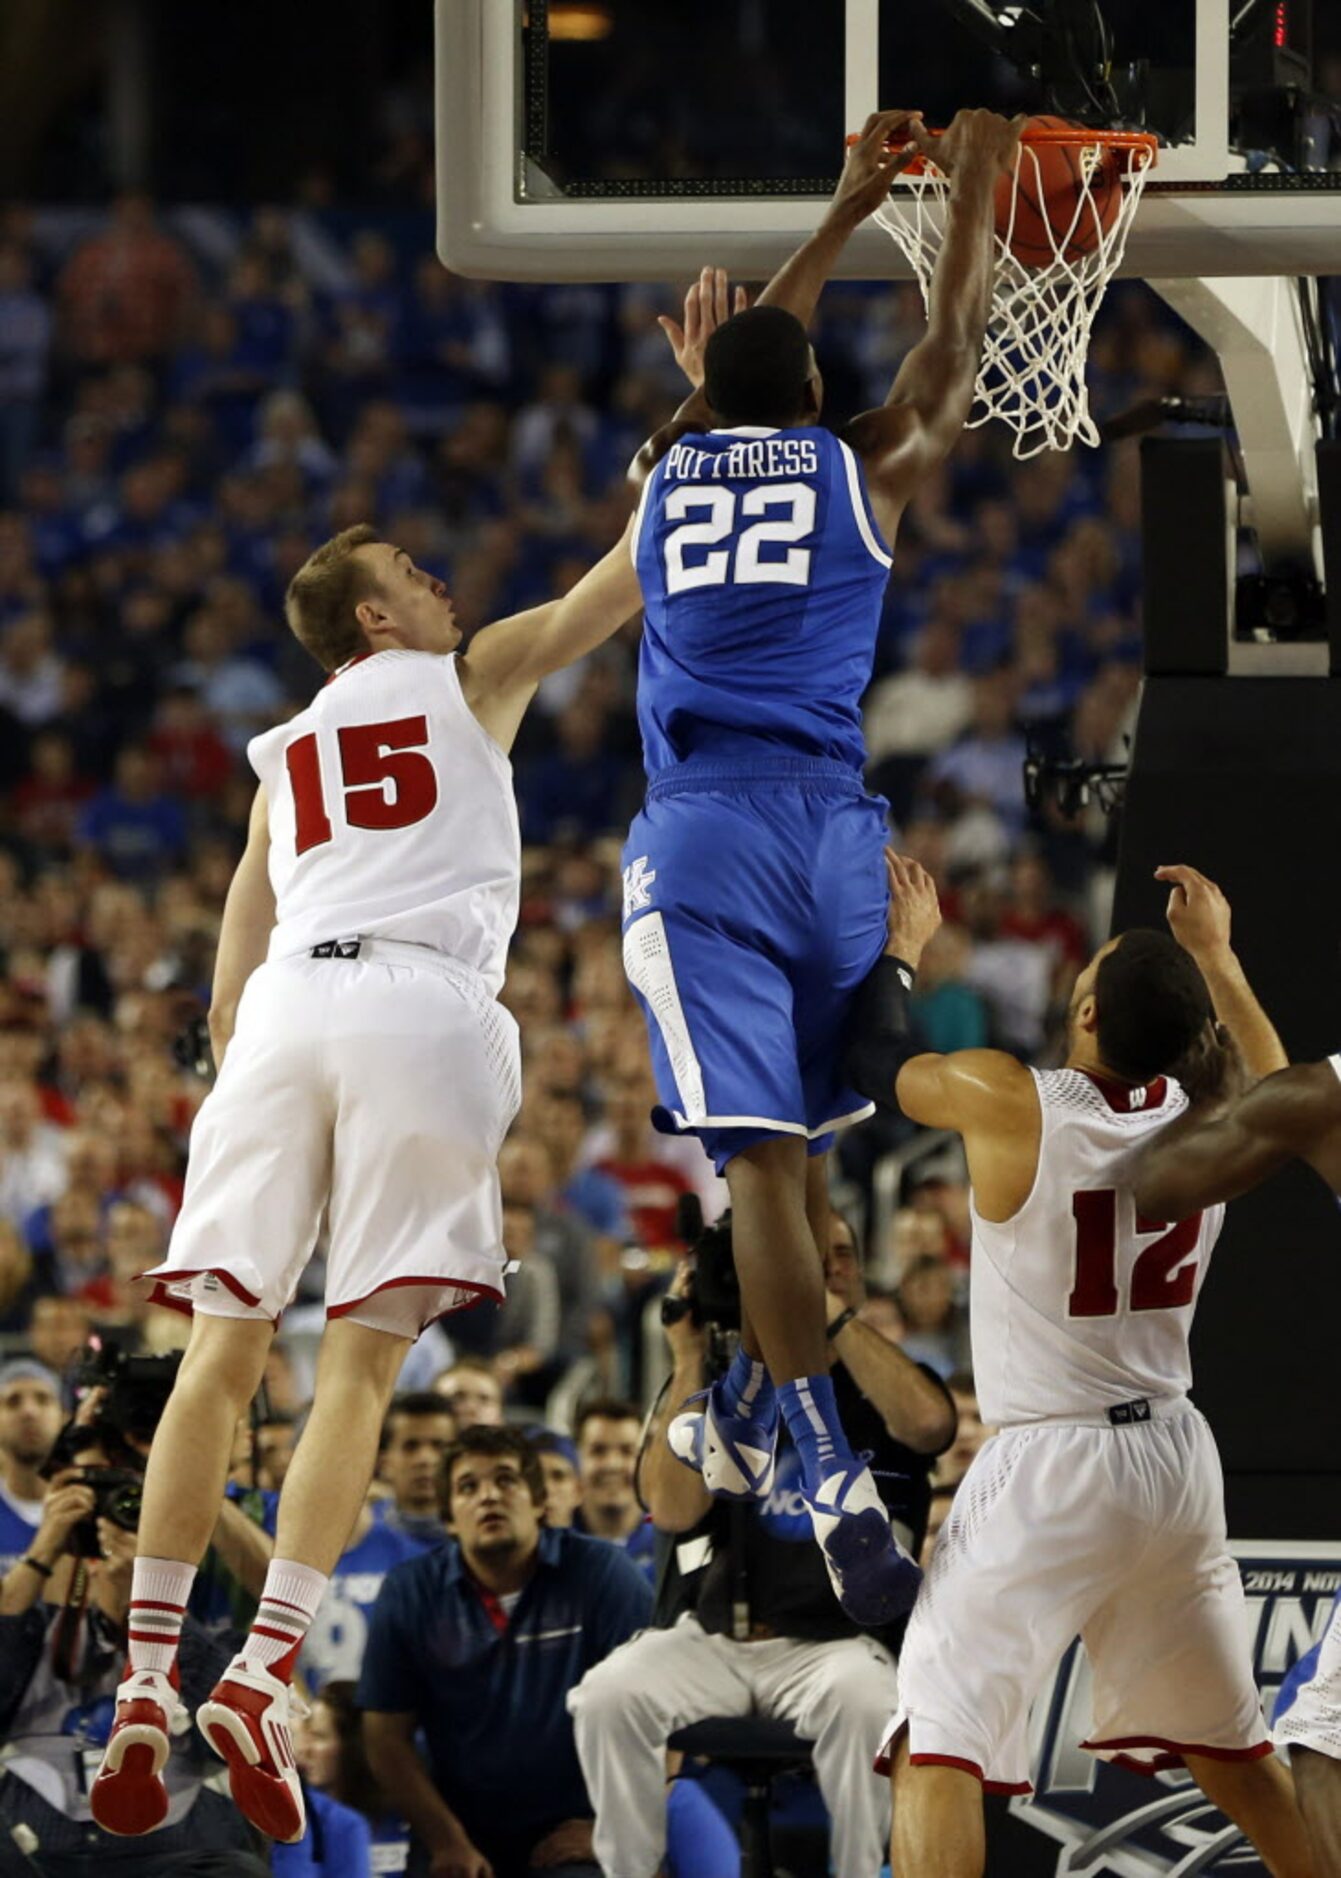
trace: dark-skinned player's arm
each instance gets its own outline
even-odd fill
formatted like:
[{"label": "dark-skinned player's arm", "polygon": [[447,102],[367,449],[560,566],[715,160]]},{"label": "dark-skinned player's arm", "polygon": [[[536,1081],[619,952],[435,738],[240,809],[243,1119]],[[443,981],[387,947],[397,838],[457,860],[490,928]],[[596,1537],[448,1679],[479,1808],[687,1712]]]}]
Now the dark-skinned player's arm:
[{"label": "dark-skinned player's arm", "polygon": [[1289,1060],[1271,1021],[1252,990],[1231,943],[1231,908],[1225,895],[1214,882],[1190,866],[1180,864],[1159,867],[1154,876],[1171,887],[1166,915],[1172,934],[1199,966],[1212,999],[1217,1019],[1229,1032],[1250,1080],[1255,1081],[1285,1067]]},{"label": "dark-skinned player's arm", "polygon": [[1024,118],[1009,121],[988,111],[960,111],[940,139],[932,139],[915,120],[909,127],[911,138],[951,177],[944,240],[930,284],[927,333],[903,360],[884,406],[860,415],[847,426],[842,436],[864,464],[868,494],[887,543],[892,540],[904,507],[931,470],[948,454],[969,416],[990,311],[994,264],[994,192],[999,173],[1014,163]]},{"label": "dark-skinned player's arm", "polygon": [[958,1132],[964,1139],[978,1201],[989,1218],[1008,1218],[1027,1195],[1040,1132],[1040,1109],[1036,1086],[1029,1070],[1007,1053],[987,1049],[915,1054],[908,999],[924,948],[941,924],[935,882],[917,862],[886,849],[891,891],[885,954],[857,992],[844,1071],[859,1092],[925,1126]]},{"label": "dark-skinned player's arm", "polygon": [[[849,148],[837,190],[816,232],[787,260],[761,293],[758,304],[781,306],[808,326],[825,283],[850,235],[885,199],[895,175],[919,153],[910,128],[921,125],[920,115],[905,110],[872,114],[857,142]],[[663,315],[658,321],[693,389],[670,422],[647,439],[630,468],[631,480],[640,484],[679,436],[707,428],[712,414],[703,391],[703,351],[710,333],[749,303],[743,288],[729,293],[726,270],[708,266],[686,293],[684,326]]]},{"label": "dark-skinned player's arm", "polygon": [[275,901],[268,870],[269,854],[268,808],[264,788],[258,788],[252,804],[246,847],[233,876],[225,902],[217,948],[208,1023],[215,1064],[219,1067],[234,1030],[240,998],[253,971],[265,960],[276,915]]},{"label": "dark-skinned player's arm", "polygon": [[1228,1107],[1208,1110],[1194,1107],[1154,1137],[1134,1161],[1131,1185],[1138,1210],[1146,1218],[1173,1221],[1244,1194],[1296,1157],[1313,1162],[1326,1139],[1341,1140],[1341,1080],[1329,1061],[1288,1067],[1266,1077]]},{"label": "dark-skinned player's arm", "polygon": [[618,544],[561,599],[481,628],[458,663],[463,690],[472,712],[504,749],[510,749],[523,716],[542,678],[577,661],[608,639],[641,608],[641,592],[631,555],[632,521]]}]

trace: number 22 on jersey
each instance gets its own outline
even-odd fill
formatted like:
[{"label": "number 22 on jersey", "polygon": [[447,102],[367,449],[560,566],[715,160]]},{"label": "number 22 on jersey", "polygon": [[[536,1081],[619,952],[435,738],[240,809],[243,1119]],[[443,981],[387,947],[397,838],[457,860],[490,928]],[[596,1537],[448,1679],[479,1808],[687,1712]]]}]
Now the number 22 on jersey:
[{"label": "number 22 on jersey", "polygon": [[[704,586],[768,583],[807,586],[811,578],[811,549],[789,546],[781,557],[762,559],[763,546],[799,543],[814,532],[817,502],[815,490],[804,482],[759,485],[739,495],[730,488],[711,485],[686,485],[673,488],[664,499],[665,518],[682,523],[667,534],[664,545],[666,593],[672,595]],[[738,512],[745,517],[762,516],[741,531],[732,549],[718,544],[726,542],[735,530]],[[686,565],[685,552],[708,549],[703,559]],[[688,515],[702,515],[705,519],[687,520]]]},{"label": "number 22 on jersey", "polygon": [[[1120,1195],[1113,1189],[1075,1192],[1071,1206],[1076,1225],[1074,1286],[1068,1301],[1068,1315],[1073,1318],[1100,1318],[1118,1315],[1122,1303],[1117,1278],[1117,1209]],[[1136,1236],[1161,1235],[1138,1253],[1131,1271],[1128,1309],[1138,1311],[1179,1308],[1193,1303],[1198,1262],[1193,1256],[1199,1240],[1202,1216],[1199,1212],[1172,1226],[1135,1217]]]},{"label": "number 22 on jersey", "polygon": [[[343,798],[345,821],[351,827],[381,831],[403,829],[424,820],[438,804],[438,782],[434,765],[422,752],[430,742],[427,716],[418,715],[391,722],[339,727],[337,734],[340,774],[338,787]],[[285,761],[295,803],[296,849],[298,856],[334,838],[317,736],[311,732],[295,740],[285,751]]]}]

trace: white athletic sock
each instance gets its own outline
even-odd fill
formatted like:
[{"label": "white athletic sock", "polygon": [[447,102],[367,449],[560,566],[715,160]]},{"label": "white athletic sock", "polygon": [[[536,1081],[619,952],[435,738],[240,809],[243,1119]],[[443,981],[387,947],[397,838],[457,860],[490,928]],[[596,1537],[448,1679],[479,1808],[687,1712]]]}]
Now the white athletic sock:
[{"label": "white athletic sock", "polygon": [[197,1570],[196,1566],[170,1560],[142,1557],[134,1559],[128,1620],[129,1666],[132,1672],[151,1670],[171,1674],[175,1663],[186,1605]]},{"label": "white athletic sock", "polygon": [[246,1661],[260,1664],[285,1681],[290,1679],[301,1643],[321,1603],[329,1582],[328,1577],[299,1563],[273,1558],[268,1568],[259,1609],[241,1653]]}]

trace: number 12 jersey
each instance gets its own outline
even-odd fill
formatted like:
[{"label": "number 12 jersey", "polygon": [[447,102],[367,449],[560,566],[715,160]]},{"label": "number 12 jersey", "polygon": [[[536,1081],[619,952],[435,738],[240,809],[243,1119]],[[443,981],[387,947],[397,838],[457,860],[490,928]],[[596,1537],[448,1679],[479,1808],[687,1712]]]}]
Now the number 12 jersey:
[{"label": "number 12 jersey", "polygon": [[870,511],[861,466],[850,448],[830,432],[811,426],[792,429],[741,427],[688,435],[673,444],[646,481],[631,545],[646,608],[638,687],[638,713],[648,774],[656,774],[690,759],[732,763],[789,753],[840,761],[860,772],[865,761],[859,701],[870,679],[882,601],[892,561]]},{"label": "number 12 jersey", "polygon": [[1132,1159],[1146,1138],[1185,1110],[1186,1098],[1178,1084],[1165,1078],[1134,1088],[1072,1069],[1034,1073],[1041,1107],[1039,1158],[1033,1189],[1021,1209],[1007,1222],[988,1222],[972,1207],[971,1315],[974,1369],[983,1421],[999,1425],[1103,1412],[1138,1398],[1180,1397],[1191,1385],[1189,1337],[1198,1294],[1225,1214],[1220,1205],[1176,1223],[1151,1221],[1138,1216],[1128,1181]]},{"label": "number 12 jersey", "polygon": [[248,757],[267,794],[270,838],[269,867],[277,914],[268,957],[278,959],[342,937],[378,937],[434,947],[479,974],[491,996],[500,989],[519,903],[520,843],[510,761],[473,715],[461,690],[456,656],[404,650],[361,655],[335,673],[304,712],[249,742]]}]

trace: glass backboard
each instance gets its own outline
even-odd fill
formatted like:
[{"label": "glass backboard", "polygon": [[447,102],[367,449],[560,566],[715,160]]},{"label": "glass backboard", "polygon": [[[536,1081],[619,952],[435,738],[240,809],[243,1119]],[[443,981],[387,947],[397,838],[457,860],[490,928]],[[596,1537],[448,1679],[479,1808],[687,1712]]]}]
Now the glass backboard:
[{"label": "glass backboard", "polygon": [[[437,0],[439,253],[458,272],[510,279],[654,279],[687,272],[709,257],[751,277],[769,272],[811,228],[840,168],[844,135],[880,105],[910,105],[943,122],[960,103],[1036,112],[1056,104],[1055,69],[1029,56],[1030,13],[1004,0],[686,0]],[[1161,136],[1160,164],[1140,209],[1122,272],[1150,278],[1341,273],[1341,8],[1302,0],[1099,0],[1108,38],[1081,61],[1085,84],[1067,101],[1091,123],[1136,122]],[[850,243],[841,271],[853,277],[891,277],[903,266],[888,238],[871,229]],[[1033,0],[1039,11],[1075,0]]]}]

